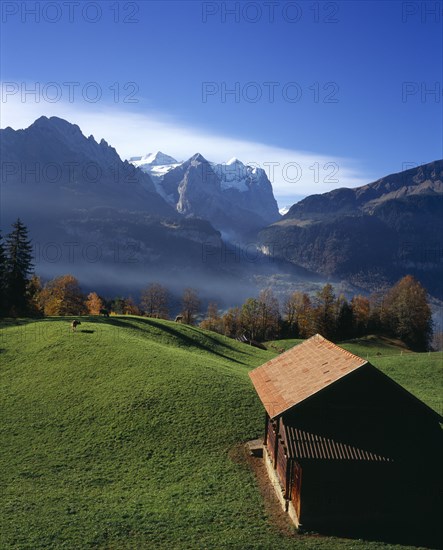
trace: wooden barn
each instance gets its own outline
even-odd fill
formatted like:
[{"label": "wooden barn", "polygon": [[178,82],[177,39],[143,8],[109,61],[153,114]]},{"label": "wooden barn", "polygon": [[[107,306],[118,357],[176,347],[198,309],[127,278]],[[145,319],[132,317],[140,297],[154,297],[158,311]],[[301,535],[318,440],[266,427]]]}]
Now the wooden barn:
[{"label": "wooden barn", "polygon": [[280,500],[297,527],[312,530],[325,530],[351,533],[384,529],[389,531],[416,528],[418,533],[430,528],[436,534],[438,530],[436,515],[442,510],[440,497],[442,453],[440,421],[439,415],[365,360],[341,348],[318,334],[250,372],[251,379],[265,409],[264,460]]}]

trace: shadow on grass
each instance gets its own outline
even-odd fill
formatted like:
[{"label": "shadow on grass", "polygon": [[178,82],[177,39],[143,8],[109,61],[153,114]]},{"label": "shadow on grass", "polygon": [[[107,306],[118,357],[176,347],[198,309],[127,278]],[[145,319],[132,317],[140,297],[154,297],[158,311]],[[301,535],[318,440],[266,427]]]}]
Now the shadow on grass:
[{"label": "shadow on grass", "polygon": [[22,326],[44,320],[45,319],[37,318],[1,318],[0,321],[0,329],[2,328],[6,328]]},{"label": "shadow on grass", "polygon": [[[212,341],[218,345],[226,348],[236,353],[239,353],[245,355],[251,355],[246,351],[241,351],[234,347],[221,342],[217,339],[210,335],[205,332],[205,337]],[[192,326],[188,325],[186,325],[189,330],[192,330],[198,333],[199,333],[198,329]],[[252,348],[254,347],[250,345],[242,342],[238,342],[238,343],[244,345],[242,346],[247,346],[247,348]]]},{"label": "shadow on grass", "polygon": [[[310,527],[305,529],[301,528],[298,531],[300,546],[304,545],[303,538],[320,541],[326,537],[336,537],[338,542],[331,541],[330,548],[341,547],[340,539],[377,542],[376,543],[435,549],[442,548],[443,537],[440,513],[442,506],[442,498],[437,491],[435,497],[426,502],[419,498],[414,499],[413,492],[409,502],[400,504],[396,516],[374,518],[370,519],[361,517],[360,521],[355,517],[335,517],[334,521],[323,519],[312,520]],[[232,460],[241,464],[246,464],[254,473],[266,510],[269,521],[284,536],[294,538],[294,526],[278,501],[275,492],[275,488],[271,482],[261,453],[253,454],[242,443],[230,449],[229,455]],[[349,505],[351,510],[355,503],[350,500]],[[294,548],[299,547],[298,543],[294,540]],[[303,515],[303,500],[300,508]],[[318,547],[327,548],[322,543]]]},{"label": "shadow on grass", "polygon": [[[216,345],[220,347],[223,347],[235,353],[249,356],[251,355],[246,349],[251,348],[253,347],[241,342],[237,342],[245,347],[245,352],[233,346],[231,346],[208,334],[209,331],[205,330],[204,335],[205,338],[211,341]],[[154,319],[150,318],[137,318],[137,321],[148,324],[153,327],[168,331],[168,330],[180,335],[182,335],[182,332],[176,330],[172,327],[176,324],[170,320],[169,323],[173,326],[166,325],[158,322]],[[185,327],[186,330],[193,331],[200,336],[202,334],[202,330],[190,325],[179,323],[179,326]],[[169,321],[163,320],[165,322]]]},{"label": "shadow on grass", "polygon": [[[140,323],[167,333],[179,341],[183,347],[193,347],[211,353],[220,357],[239,364],[249,366],[246,362],[235,359],[231,356],[223,354],[211,347],[204,344],[197,339],[186,335],[182,329],[193,332],[200,337],[202,334],[197,328],[189,325],[180,324],[181,329],[174,328],[174,323],[163,320],[160,322],[154,319],[145,317],[115,316],[108,317],[102,316],[76,316],[58,316],[38,318],[23,318],[11,319],[13,318],[0,319],[0,328],[4,328],[17,327],[44,322],[55,322],[66,321],[69,327],[73,319],[81,319],[83,323],[87,323],[116,326],[121,328],[130,327],[143,333],[146,334],[145,330],[138,325]],[[236,347],[227,344],[212,336],[206,330],[203,337],[213,343],[215,347],[224,348],[232,353],[239,354],[249,357],[253,354],[248,349],[240,350]],[[93,330],[82,329],[78,332],[85,333],[93,333]]]},{"label": "shadow on grass", "polygon": [[56,322],[65,321],[70,323],[75,319],[80,319],[84,322],[96,323],[97,322],[101,323],[106,322],[107,319],[105,317],[93,316],[86,316],[72,315],[70,316],[60,316],[19,318],[0,318],[0,328],[5,328],[22,326],[34,323],[51,322]]},{"label": "shadow on grass", "polygon": [[393,354],[408,353],[413,353],[413,351],[407,347],[404,343],[397,339],[387,337],[387,336],[376,334],[372,334],[351,339],[348,339],[338,343],[338,345],[359,345],[363,346],[369,350],[373,349],[378,350],[382,349],[383,351],[390,352]]},{"label": "shadow on grass", "polygon": [[[169,334],[175,338],[186,347],[190,348],[193,347],[210,353],[233,362],[244,365],[248,364],[216,351],[212,348],[203,344],[200,342],[186,335],[181,331],[173,328],[167,324],[155,322],[154,320],[146,318],[137,318],[136,321],[161,330]],[[132,318],[125,319],[125,321],[113,317],[108,320],[110,324],[124,328],[128,326],[146,334],[145,330],[135,323],[131,322]],[[218,345],[220,345],[219,340],[213,339]],[[224,346],[230,349],[228,346]]]},{"label": "shadow on grass", "polygon": [[322,536],[329,536],[348,539],[356,539],[389,544],[401,545],[433,549],[437,550],[442,548],[443,536],[440,518],[436,512],[432,517],[420,517],[414,516],[410,518],[405,518],[397,523],[391,522],[365,524],[341,525],[324,525],[318,526],[315,533]]}]

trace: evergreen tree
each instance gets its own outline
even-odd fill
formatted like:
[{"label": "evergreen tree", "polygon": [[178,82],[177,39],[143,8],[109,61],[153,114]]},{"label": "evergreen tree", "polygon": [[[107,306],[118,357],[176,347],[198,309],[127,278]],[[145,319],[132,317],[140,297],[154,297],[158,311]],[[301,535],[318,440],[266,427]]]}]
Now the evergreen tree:
[{"label": "evergreen tree", "polygon": [[33,269],[32,254],[32,246],[28,236],[28,229],[18,218],[12,226],[13,230],[6,238],[6,276],[7,298],[10,313],[14,314],[26,314],[27,310],[27,298],[26,294],[28,278]]},{"label": "evergreen tree", "polygon": [[110,307],[111,311],[115,313],[120,315],[124,314],[125,310],[126,302],[124,298],[122,297],[116,297],[111,303]]},{"label": "evergreen tree", "polygon": [[3,238],[0,232],[0,316],[5,316],[7,312],[6,295],[6,255],[3,243]]},{"label": "evergreen tree", "polygon": [[337,341],[345,340],[352,337],[353,333],[353,313],[352,308],[344,294],[340,294],[336,301],[336,309],[335,334]]},{"label": "evergreen tree", "polygon": [[42,284],[40,278],[34,274],[28,282],[27,287],[27,302],[28,314],[33,317],[37,317],[42,316],[44,312],[41,300]]}]

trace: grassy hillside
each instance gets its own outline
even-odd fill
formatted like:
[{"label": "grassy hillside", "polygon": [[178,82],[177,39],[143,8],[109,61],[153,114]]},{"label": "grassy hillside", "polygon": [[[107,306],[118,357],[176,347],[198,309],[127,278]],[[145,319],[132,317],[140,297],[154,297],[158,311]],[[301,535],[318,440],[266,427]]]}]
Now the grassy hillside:
[{"label": "grassy hillside", "polygon": [[[238,443],[262,434],[263,410],[246,373],[272,357],[276,351],[263,351],[199,329],[168,322],[135,317],[83,318],[75,334],[70,331],[69,319],[57,318],[3,325],[0,340],[2,413],[0,466],[2,474],[0,548],[218,548],[388,548],[383,544],[283,534],[270,525],[254,478],[248,467],[230,459],[229,450]],[[433,406],[438,407],[438,368],[442,354],[378,356],[373,362]]]}]

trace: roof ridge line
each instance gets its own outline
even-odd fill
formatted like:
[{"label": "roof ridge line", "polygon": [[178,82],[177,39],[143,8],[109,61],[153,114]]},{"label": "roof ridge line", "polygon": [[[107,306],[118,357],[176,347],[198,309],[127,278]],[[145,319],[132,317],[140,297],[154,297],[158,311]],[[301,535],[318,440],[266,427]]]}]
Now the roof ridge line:
[{"label": "roof ridge line", "polygon": [[[317,394],[327,387],[353,372],[370,364],[367,360],[356,355],[344,349],[317,333],[299,344],[295,345],[283,353],[277,355],[263,364],[248,373],[257,392],[269,415],[273,418]],[[329,356],[333,356],[333,361],[329,363]]]},{"label": "roof ridge line", "polygon": [[364,361],[362,365],[369,362],[368,360],[361,357],[339,346],[338,345],[322,336],[323,335],[318,334],[323,340],[329,343],[341,352],[346,354],[354,358]]},{"label": "roof ridge line", "polygon": [[271,361],[276,358],[281,357],[298,347],[308,342],[312,339],[316,339],[331,344],[335,348],[342,353],[346,354],[353,358],[363,361],[362,365],[369,362],[368,360],[356,355],[349,351],[341,347],[330,340],[326,338],[319,333],[317,333],[307,338],[302,342],[293,346],[287,350],[283,353],[278,355],[270,360]]}]

